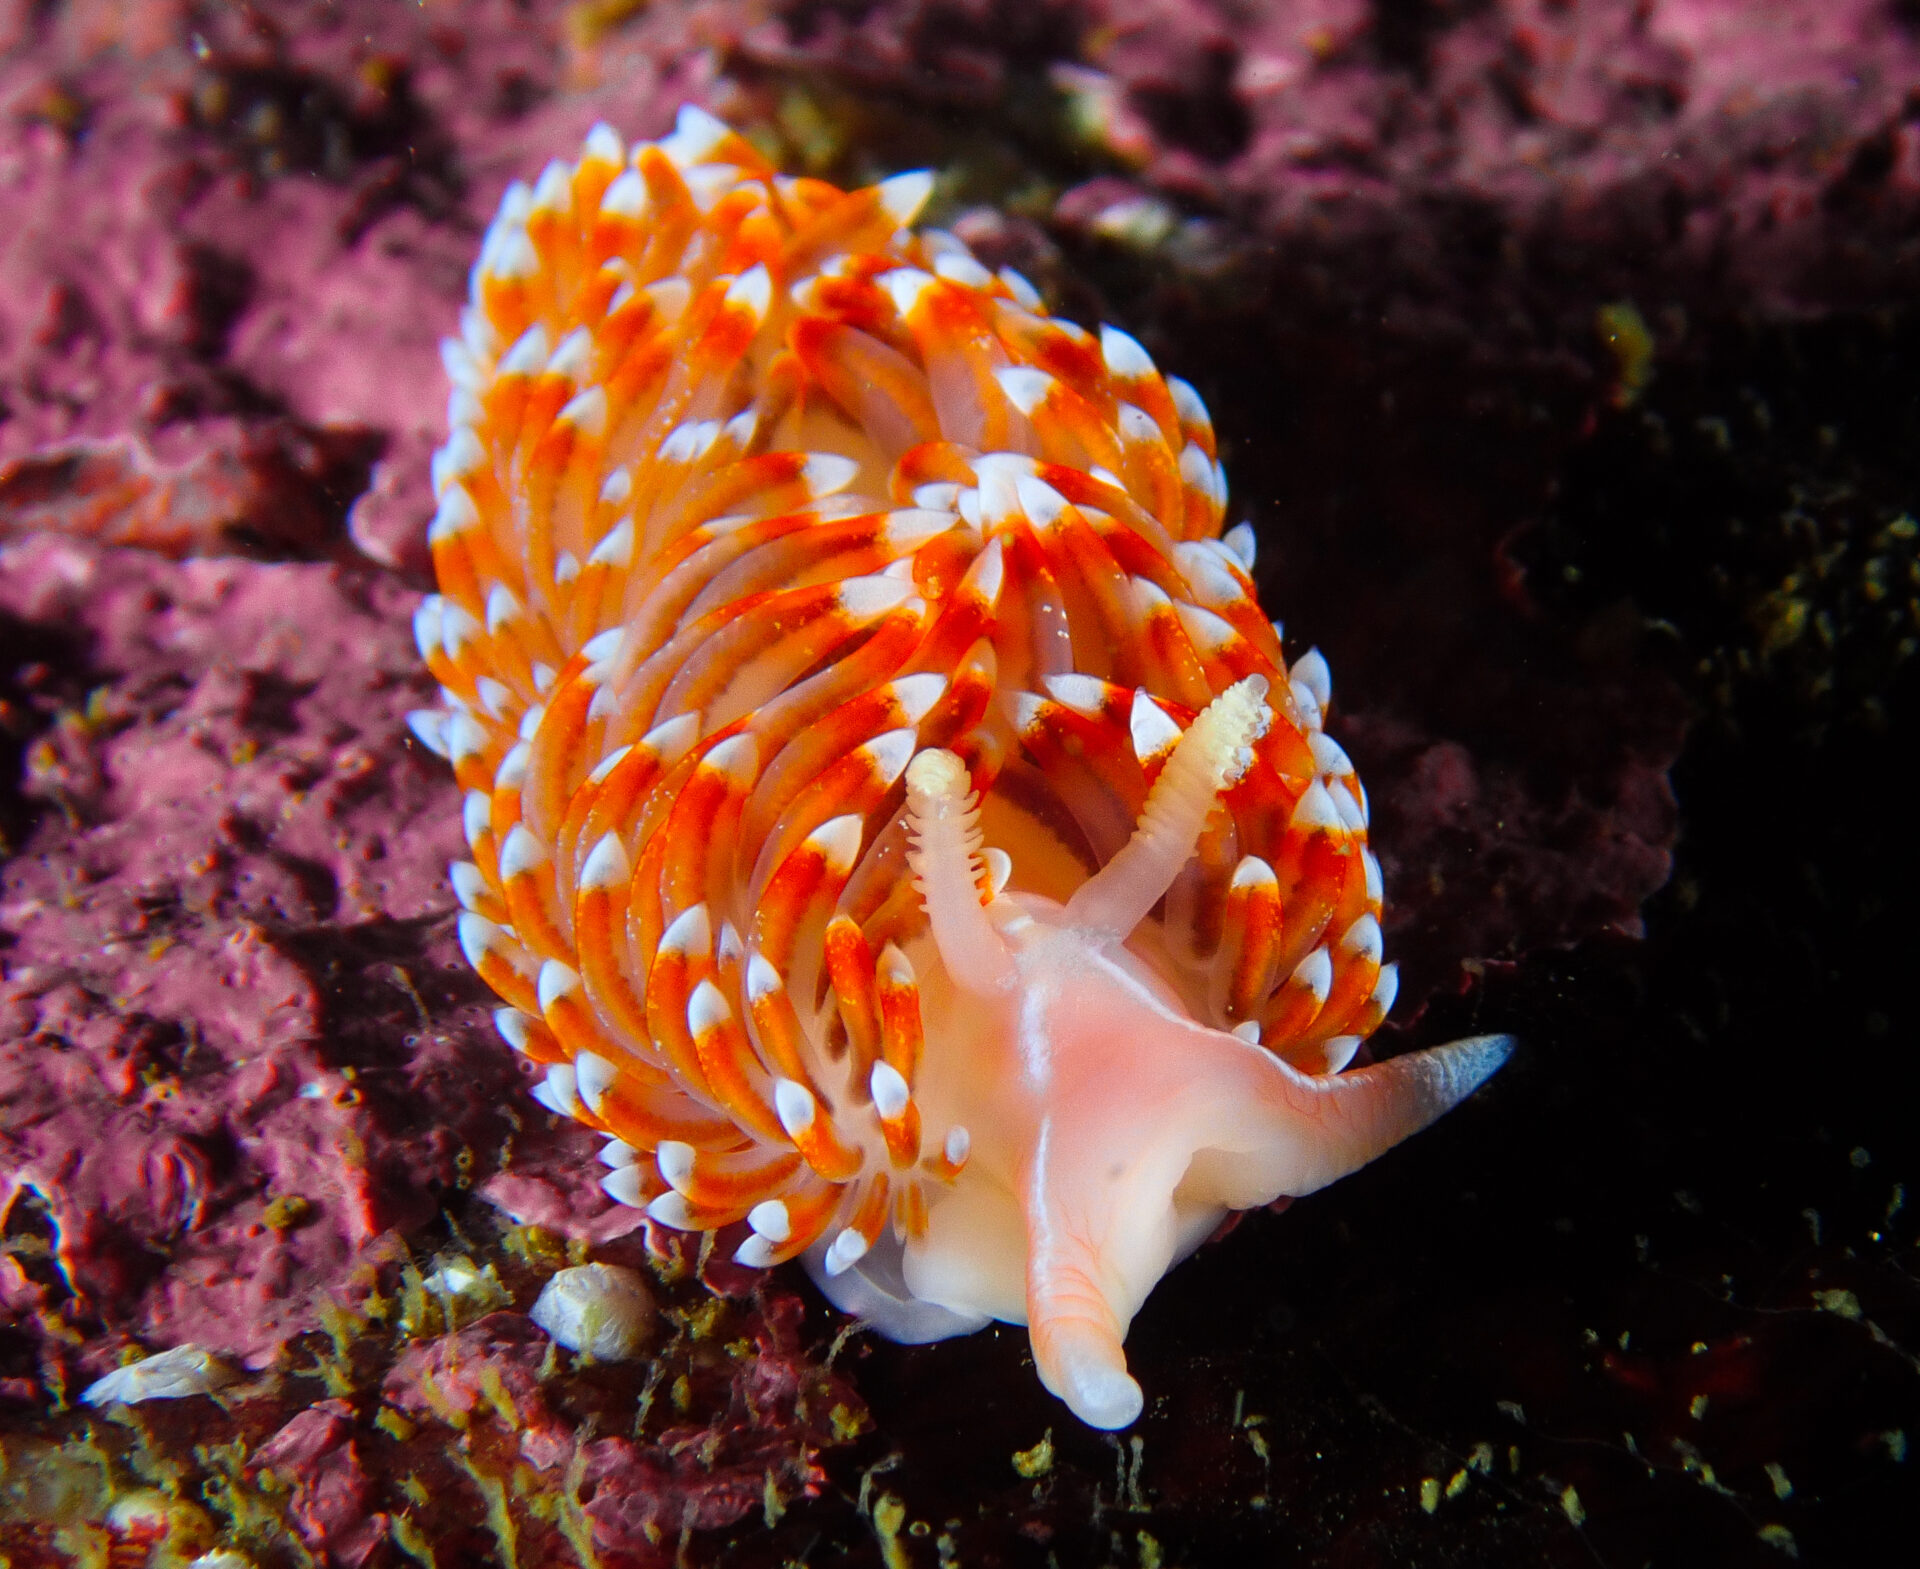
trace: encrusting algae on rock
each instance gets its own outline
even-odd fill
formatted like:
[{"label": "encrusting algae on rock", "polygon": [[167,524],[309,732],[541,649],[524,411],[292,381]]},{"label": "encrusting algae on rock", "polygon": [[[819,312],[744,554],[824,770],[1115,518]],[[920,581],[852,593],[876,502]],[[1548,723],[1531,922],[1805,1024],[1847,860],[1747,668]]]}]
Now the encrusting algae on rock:
[{"label": "encrusting algae on rock", "polygon": [[668,1228],[721,1233],[735,1262],[762,1267],[801,1255],[830,1298],[898,1340],[933,1340],[999,1320],[1028,1324],[1041,1380],[1093,1426],[1125,1427],[1142,1409],[1120,1343],[1152,1285],[1232,1212],[1323,1187],[1435,1119],[1500,1066],[1510,1043],[1494,1035],[1347,1070],[1394,1000],[1364,788],[1323,724],[1331,683],[1317,651],[1289,663],[1251,588],[1252,530],[1221,531],[1226,488],[1205,406],[1124,333],[1054,319],[1019,274],[988,271],[950,234],[910,228],[933,183],[912,173],[857,192],[778,175],[727,126],[689,107],[669,138],[631,148],[597,125],[579,157],[507,192],[473,274],[471,302],[443,355],[453,383],[430,545],[441,592],[421,605],[415,632],[446,701],[413,724],[460,778],[471,858],[452,867],[465,954],[502,1000],[500,1032],[547,1071],[535,1095],[605,1135],[606,1191]]}]

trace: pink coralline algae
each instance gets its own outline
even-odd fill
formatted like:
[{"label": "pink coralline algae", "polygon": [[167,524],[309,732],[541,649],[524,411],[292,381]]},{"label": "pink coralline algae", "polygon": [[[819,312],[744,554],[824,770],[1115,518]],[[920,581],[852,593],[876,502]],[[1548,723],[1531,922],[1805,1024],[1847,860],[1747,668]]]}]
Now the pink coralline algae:
[{"label": "pink coralline algae", "polygon": [[[864,1407],[851,1387],[803,1354],[799,1299],[779,1291],[760,1298],[754,1308],[715,1301],[690,1316],[695,1333],[675,1337],[670,1360],[681,1371],[679,1388],[660,1388],[658,1374],[620,1364],[587,1371],[570,1385],[554,1381],[547,1338],[518,1314],[498,1312],[406,1351],[386,1375],[382,1392],[387,1405],[427,1431],[467,1432],[468,1474],[523,1465],[540,1479],[534,1488],[554,1503],[543,1515],[561,1526],[521,1525],[529,1552],[564,1538],[578,1551],[583,1538],[620,1563],[663,1564],[685,1532],[729,1526],[817,1490],[824,1478],[811,1455],[844,1441],[867,1425]],[[421,1531],[456,1551],[476,1530],[463,1504],[436,1502],[412,1510]],[[704,1420],[675,1419],[697,1401]],[[585,1380],[604,1386],[587,1397],[580,1387]],[[647,1435],[634,1434],[636,1406]],[[583,1404],[601,1415],[583,1422]]]},{"label": "pink coralline algae", "polygon": [[[8,703],[47,725],[26,747],[20,788],[37,818],[0,870],[0,921],[10,935],[0,993],[5,1225],[47,1232],[53,1270],[29,1269],[17,1253],[0,1260],[0,1287],[13,1314],[53,1313],[164,1344],[187,1339],[258,1364],[394,1244],[389,1232],[417,1227],[499,1126],[494,1110],[451,1089],[488,1081],[489,1068],[436,1013],[450,1004],[431,926],[443,901],[432,869],[453,844],[440,811],[445,789],[399,739],[415,689],[401,622],[406,591],[329,568],[206,561],[176,565],[45,534],[0,555],[0,613],[20,654]],[[416,1105],[446,1098],[443,1114],[423,1127]]]},{"label": "pink coralline algae", "polygon": [[382,1394],[388,1404],[414,1418],[463,1423],[492,1401],[503,1400],[514,1409],[520,1453],[537,1470],[546,1471],[572,1450],[568,1434],[540,1392],[539,1368],[548,1346],[547,1337],[520,1314],[495,1313],[466,1328],[414,1346],[401,1355],[384,1380]]},{"label": "pink coralline algae", "polygon": [[1907,95],[1920,78],[1920,39],[1900,8],[1868,0],[1809,5],[1787,0],[1500,0],[1474,5],[1394,5],[1375,0],[1286,0],[1249,9],[1214,0],[1098,0],[1087,6],[814,9],[747,35],[749,54],[851,83],[911,79],[949,101],[991,100],[1023,69],[1045,71],[1086,148],[1110,167],[1070,181],[1055,210],[1056,226],[1080,238],[1152,254],[1168,292],[1224,273],[1240,291],[1269,284],[1286,295],[1288,316],[1371,307],[1390,334],[1449,339],[1490,356],[1541,353],[1606,291],[1652,290],[1702,309],[1741,304],[1800,309],[1896,296],[1914,260],[1913,217],[1920,208],[1920,146]]},{"label": "pink coralline algae", "polygon": [[252,1454],[252,1465],[270,1470],[292,1490],[287,1509],[301,1537],[322,1547],[343,1569],[359,1569],[385,1539],[390,1522],[386,1515],[369,1511],[375,1492],[354,1437],[354,1413],[347,1401],[330,1398],[300,1412]]},{"label": "pink coralline algae", "polygon": [[[1904,95],[1920,77],[1920,49],[1899,8],[1873,0],[1610,0],[1410,6],[1355,0],[1282,0],[1249,13],[1208,0],[773,6],[681,0],[654,5],[289,3],[242,12],[166,0],[137,10],[89,0],[47,11],[17,4],[0,11],[0,97],[10,112],[0,183],[13,222],[0,237],[0,512],[192,548],[330,549],[324,528],[351,507],[354,538],[382,561],[420,568],[418,501],[442,405],[435,344],[459,299],[474,237],[508,181],[603,118],[637,133],[661,128],[685,96],[732,114],[777,107],[778,93],[742,81],[798,79],[828,103],[820,156],[843,144],[832,118],[883,117],[896,96],[987,112],[1034,76],[1047,80],[1076,143],[1051,160],[1061,232],[1098,243],[1147,244],[1173,287],[1217,267],[1275,269],[1292,314],[1368,301],[1392,329],[1502,352],[1540,351],[1603,291],[1657,283],[1684,301],[1818,306],[1882,296],[1912,261],[1906,226],[1920,197],[1920,164]],[[781,110],[787,127],[820,123],[821,111]]]}]

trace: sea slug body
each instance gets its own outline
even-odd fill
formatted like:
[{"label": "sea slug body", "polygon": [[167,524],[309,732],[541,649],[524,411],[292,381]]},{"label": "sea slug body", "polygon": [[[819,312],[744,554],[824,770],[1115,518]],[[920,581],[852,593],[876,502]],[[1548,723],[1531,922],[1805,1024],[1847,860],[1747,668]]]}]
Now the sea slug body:
[{"label": "sea slug body", "polygon": [[1233,1211],[1321,1188],[1435,1119],[1499,1067],[1509,1043],[1487,1036],[1342,1072],[1393,1001],[1364,789],[1323,724],[1330,682],[1317,653],[1288,664],[1250,583],[1252,531],[1220,532],[1226,489],[1205,407],[1126,334],[1052,318],[1023,277],[986,269],[952,235],[910,227],[932,184],[917,173],[854,192],[773,172],[741,136],[691,108],[666,139],[632,148],[598,125],[578,158],[506,193],[475,268],[460,335],[443,346],[452,388],[430,545],[440,588],[417,612],[418,643],[446,698],[413,726],[458,774],[472,859],[452,867],[464,953],[501,999],[500,1033],[546,1070],[537,1097],[605,1134],[606,1192],[667,1227],[724,1233],[735,1260],[764,1267],[802,1254],[829,1297],[900,1340],[932,1340],[998,1319],[1028,1324],[1040,1378],[1088,1424],[1125,1427],[1143,1403],[1120,1348],[1150,1287]]}]

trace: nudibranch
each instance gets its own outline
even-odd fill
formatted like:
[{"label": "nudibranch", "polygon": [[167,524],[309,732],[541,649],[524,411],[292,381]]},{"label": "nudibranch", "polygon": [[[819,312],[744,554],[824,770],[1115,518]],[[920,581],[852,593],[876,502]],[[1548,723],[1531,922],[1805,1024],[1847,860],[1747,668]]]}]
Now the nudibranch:
[{"label": "nudibranch", "polygon": [[1092,1426],[1125,1427],[1143,1405],[1121,1344],[1151,1286],[1233,1212],[1321,1188],[1433,1121],[1501,1065],[1509,1042],[1484,1036],[1342,1072],[1394,1000],[1364,789],[1324,725],[1329,673],[1314,651],[1290,663],[1252,591],[1250,528],[1221,533],[1226,486],[1204,404],[1126,334],[1051,317],[1027,279],[982,265],[954,235],[911,227],[933,184],[922,172],[851,192],[775,172],[743,137],[691,107],[666,139],[633,147],[596,125],[577,160],[507,190],[474,269],[459,336],[443,346],[452,389],[429,544],[440,590],[418,609],[417,642],[445,697],[413,727],[458,775],[472,859],[451,867],[464,954],[500,999],[499,1033],[545,1070],[535,1096],[604,1135],[605,1191],[666,1227],[717,1233],[748,1267],[802,1257],[831,1300],[907,1342],[1025,1322],[1043,1383]]}]

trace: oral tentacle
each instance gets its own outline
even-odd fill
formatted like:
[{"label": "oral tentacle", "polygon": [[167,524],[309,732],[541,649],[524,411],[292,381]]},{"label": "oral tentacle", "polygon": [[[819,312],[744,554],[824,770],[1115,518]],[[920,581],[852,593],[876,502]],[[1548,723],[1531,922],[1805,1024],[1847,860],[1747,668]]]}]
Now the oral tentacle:
[{"label": "oral tentacle", "polygon": [[1076,890],[1066,907],[1067,920],[1078,926],[1121,938],[1132,931],[1164,895],[1191,858],[1217,796],[1239,778],[1251,761],[1251,746],[1267,729],[1266,679],[1253,674],[1229,687],[1204,708],[1178,741],[1149,794],[1136,833],[1108,863]]},{"label": "oral tentacle", "polygon": [[1061,1399],[1089,1426],[1109,1430],[1127,1427],[1137,1419],[1144,1405],[1141,1388],[1128,1372],[1122,1343],[1126,1328],[1095,1281],[1097,1259],[1090,1241],[1060,1214],[1039,1175],[1029,1204],[1028,1325],[1036,1369],[1044,1386]]}]

